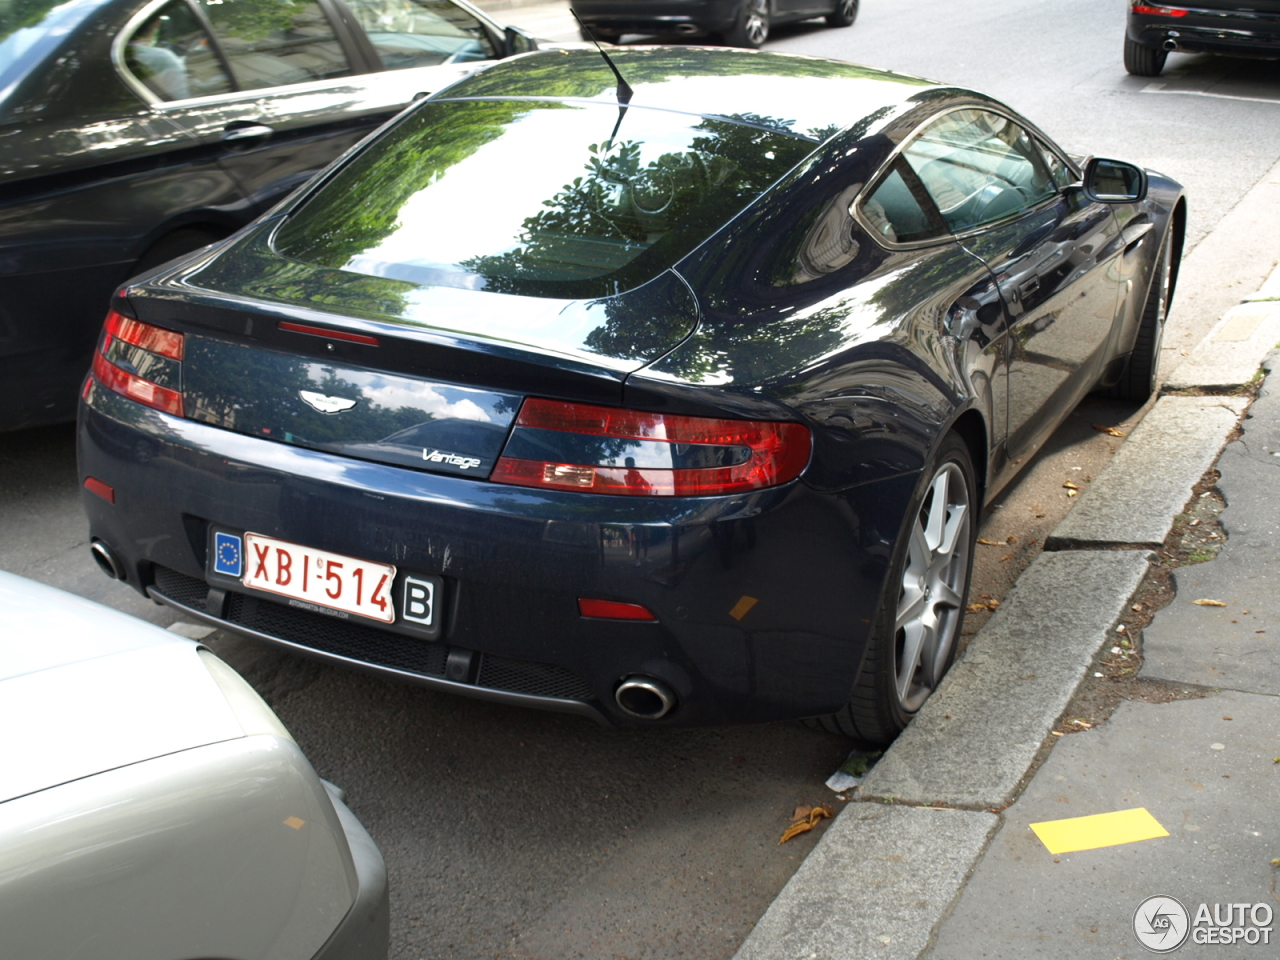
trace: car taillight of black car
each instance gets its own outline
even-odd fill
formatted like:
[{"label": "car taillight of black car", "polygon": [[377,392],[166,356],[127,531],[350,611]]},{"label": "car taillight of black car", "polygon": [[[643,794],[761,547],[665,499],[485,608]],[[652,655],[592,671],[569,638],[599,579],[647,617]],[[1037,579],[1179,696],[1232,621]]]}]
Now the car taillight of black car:
[{"label": "car taillight of black car", "polygon": [[108,312],[100,345],[94,357],[92,371],[95,378],[106,388],[139,403],[179,417],[185,415],[181,384],[181,369],[184,351],[184,335],[125,317],[113,309]]}]

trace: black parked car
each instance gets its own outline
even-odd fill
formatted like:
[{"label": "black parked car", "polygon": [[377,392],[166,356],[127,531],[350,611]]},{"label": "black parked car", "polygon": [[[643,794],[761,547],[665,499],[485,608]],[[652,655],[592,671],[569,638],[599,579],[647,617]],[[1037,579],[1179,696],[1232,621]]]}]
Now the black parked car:
[{"label": "black parked car", "polygon": [[1272,59],[1280,58],[1280,0],[1199,0],[1193,5],[1155,5],[1136,0],[1130,0],[1124,48],[1124,64],[1128,73],[1138,76],[1157,76],[1162,72],[1169,52],[1206,53]]},{"label": "black parked car", "polygon": [[821,17],[832,27],[849,27],[857,17],[860,0],[570,0],[570,7],[584,26],[583,39],[616,41],[624,34],[669,35],[710,38],[735,47],[758,48],[767,40],[771,26]]},{"label": "black parked car", "polygon": [[106,298],[127,277],[230,234],[267,209],[414,98],[438,90],[484,61],[531,48],[528,37],[495,24],[462,0],[18,0],[0,3],[0,431],[73,418],[77,390],[89,365]]},{"label": "black parked car", "polygon": [[815,716],[868,740],[890,740],[934,691],[957,649],[979,512],[1089,389],[1101,385],[1137,402],[1150,394],[1183,235],[1186,207],[1174,181],[1115,160],[1078,164],[1008,107],[976,93],[839,62],[715,49],[621,47],[612,54],[626,88],[593,50],[541,52],[493,65],[415,107],[237,238],[122,290],[114,300],[81,409],[78,455],[95,552],[105,571],[194,617],[315,657],[455,692],[629,723],[721,723]]}]

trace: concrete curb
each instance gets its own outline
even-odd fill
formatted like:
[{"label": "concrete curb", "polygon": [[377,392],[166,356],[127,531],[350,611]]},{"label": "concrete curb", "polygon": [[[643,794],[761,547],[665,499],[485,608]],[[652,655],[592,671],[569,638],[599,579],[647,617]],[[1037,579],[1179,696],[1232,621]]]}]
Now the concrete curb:
[{"label": "concrete curb", "polygon": [[883,798],[970,808],[1003,808],[1011,799],[1051,727],[1060,716],[1113,625],[1147,572],[1148,551],[1074,551],[1065,553],[1042,553],[1024,572],[995,615],[977,635],[914,720],[872,770],[856,794],[857,799]]},{"label": "concrete curb", "polygon": [[926,948],[935,923],[955,899],[1000,820],[991,813],[899,807],[876,804],[854,804],[832,824],[735,955],[738,960],[913,960]]},{"label": "concrete curb", "polygon": [[1192,487],[1213,464],[1248,403],[1243,397],[1163,397],[1155,404],[1074,507],[1046,540],[1046,551],[1085,546],[1142,545],[1154,548],[1160,545],[1190,497]]},{"label": "concrete curb", "polygon": [[1195,349],[1184,363],[1171,373],[1164,385],[1165,390],[1197,388],[1216,389],[1231,389],[1247,383],[1256,373],[1263,357],[1280,342],[1280,300],[1256,299],[1230,309]]}]

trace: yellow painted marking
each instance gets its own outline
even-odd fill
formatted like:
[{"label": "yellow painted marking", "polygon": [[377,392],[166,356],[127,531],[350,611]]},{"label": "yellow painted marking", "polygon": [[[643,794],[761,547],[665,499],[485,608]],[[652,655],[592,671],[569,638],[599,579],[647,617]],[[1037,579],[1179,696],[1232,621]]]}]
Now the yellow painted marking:
[{"label": "yellow painted marking", "polygon": [[744,595],[735,605],[730,611],[729,615],[736,620],[740,620],[755,606],[758,601],[756,598]]},{"label": "yellow painted marking", "polygon": [[296,830],[300,829],[304,825],[306,821],[295,816],[291,816],[283,821],[284,824]]},{"label": "yellow painted marking", "polygon": [[1031,824],[1030,826],[1051,854],[1075,852],[1169,836],[1168,832],[1144,807],[1114,812]]}]

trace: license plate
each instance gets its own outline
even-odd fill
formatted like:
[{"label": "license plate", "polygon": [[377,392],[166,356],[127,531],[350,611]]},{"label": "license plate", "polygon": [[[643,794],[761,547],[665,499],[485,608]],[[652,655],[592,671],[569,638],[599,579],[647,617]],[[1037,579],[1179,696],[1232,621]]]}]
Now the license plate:
[{"label": "license plate", "polygon": [[245,538],[243,584],[248,587],[387,623],[393,623],[397,617],[391,595],[397,567],[312,548],[247,532]]}]

